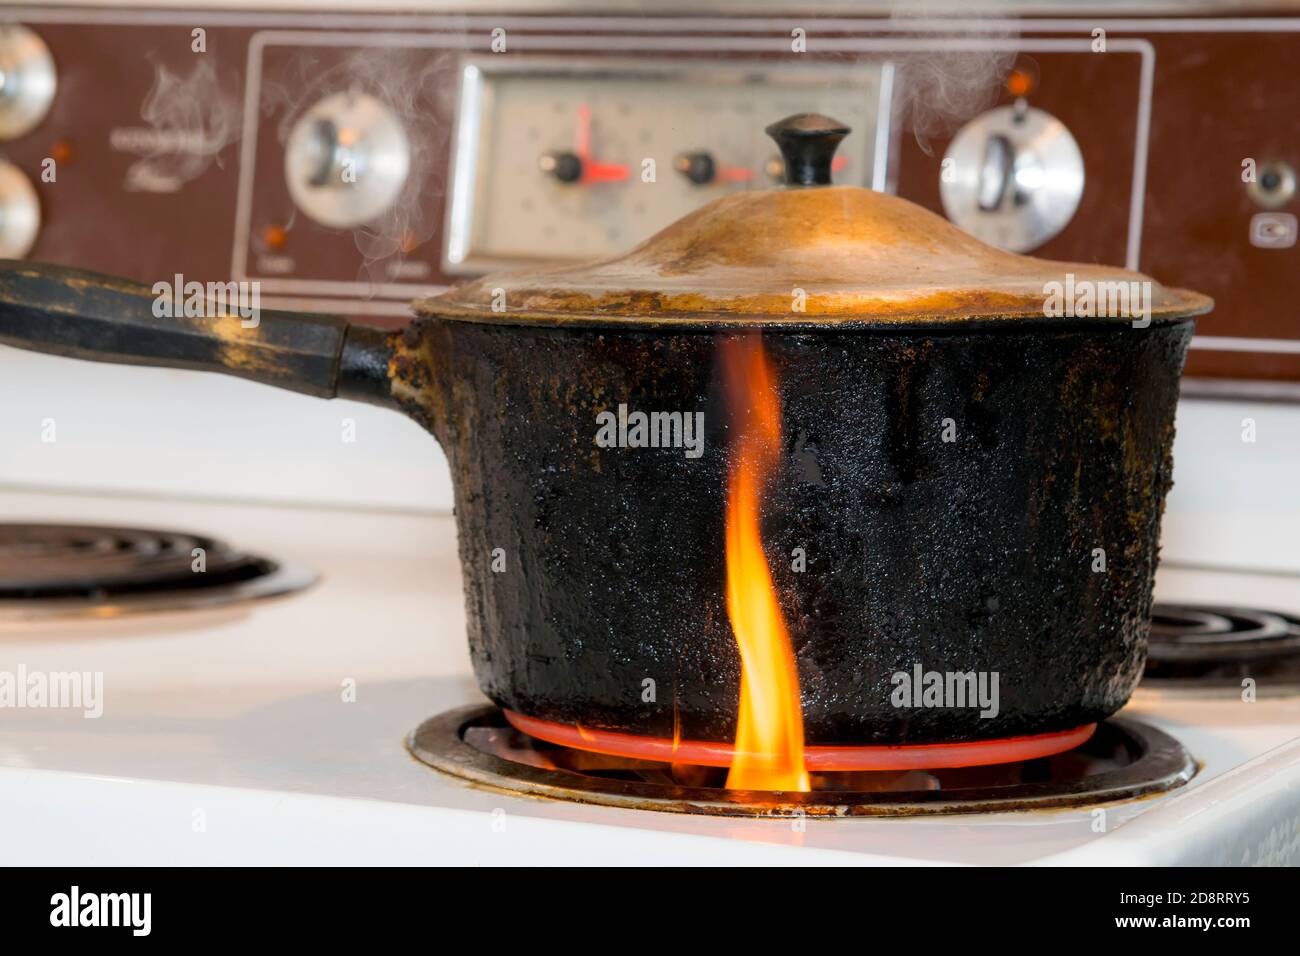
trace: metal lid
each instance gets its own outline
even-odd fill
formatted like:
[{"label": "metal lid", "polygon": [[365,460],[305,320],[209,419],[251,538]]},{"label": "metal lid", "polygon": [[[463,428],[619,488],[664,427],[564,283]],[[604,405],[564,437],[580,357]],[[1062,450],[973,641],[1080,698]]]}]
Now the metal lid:
[{"label": "metal lid", "polygon": [[1163,286],[1143,274],[1113,267],[1035,259],[989,247],[932,212],[898,197],[863,188],[829,186],[832,154],[848,129],[826,117],[802,113],[767,128],[784,154],[788,184],[785,189],[732,194],[701,207],[626,254],[583,264],[490,275],[415,304],[417,314],[478,322],[572,326],[860,328],[977,325],[1018,321],[1125,324],[1183,318],[1209,311],[1213,303],[1205,295]]}]

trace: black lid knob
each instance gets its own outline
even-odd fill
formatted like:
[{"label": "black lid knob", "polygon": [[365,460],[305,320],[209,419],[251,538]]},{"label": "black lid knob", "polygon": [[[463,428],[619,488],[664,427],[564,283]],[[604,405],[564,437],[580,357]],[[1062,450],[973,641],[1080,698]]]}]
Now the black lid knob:
[{"label": "black lid knob", "polygon": [[838,145],[851,131],[849,127],[824,115],[812,113],[802,113],[790,116],[767,127],[765,132],[775,140],[783,156],[785,168],[785,181],[787,185],[808,186],[827,185],[831,184],[831,164]]}]

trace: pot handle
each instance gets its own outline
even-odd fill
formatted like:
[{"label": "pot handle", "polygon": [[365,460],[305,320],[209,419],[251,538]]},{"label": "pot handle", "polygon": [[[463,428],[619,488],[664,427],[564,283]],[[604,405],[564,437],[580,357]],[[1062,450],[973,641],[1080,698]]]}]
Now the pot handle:
[{"label": "pot handle", "polygon": [[203,287],[226,294],[226,301],[204,299],[201,305],[170,294],[170,283],[151,286],[68,267],[23,261],[0,260],[0,344],[87,360],[219,372],[317,397],[340,397],[393,407],[387,368],[395,334],[349,322],[338,316],[259,309],[251,291],[240,300],[236,283]]}]

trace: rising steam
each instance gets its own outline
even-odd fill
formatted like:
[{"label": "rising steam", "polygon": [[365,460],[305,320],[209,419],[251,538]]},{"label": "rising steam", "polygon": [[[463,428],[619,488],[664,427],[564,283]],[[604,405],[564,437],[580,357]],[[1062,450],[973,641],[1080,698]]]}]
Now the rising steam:
[{"label": "rising steam", "polygon": [[283,76],[287,78],[263,88],[263,110],[280,115],[276,135],[284,144],[300,115],[320,98],[344,89],[373,95],[392,109],[404,126],[410,147],[409,174],[398,198],[382,216],[351,232],[364,261],[359,278],[373,282],[391,281],[382,271],[382,263],[432,238],[440,222],[433,212],[440,205],[434,200],[446,188],[444,159],[450,142],[455,103],[455,54],[413,49],[366,48],[326,67],[315,53],[302,53]]},{"label": "rising steam", "polygon": [[[896,60],[895,104],[900,128],[910,131],[927,155],[931,151],[930,138],[953,132],[960,124],[993,104],[1018,54],[1006,44],[998,44],[1016,36],[1016,32],[991,20],[981,20],[978,32],[961,31],[953,24],[954,30],[928,30],[910,34],[904,31],[897,35],[936,40],[937,52],[905,54]],[[895,22],[923,19],[943,21],[944,15],[927,8],[928,4],[909,4],[892,15]],[[939,38],[958,39],[972,46],[988,43],[991,49],[943,49]],[[950,18],[954,12],[948,7],[945,14]]]},{"label": "rising steam", "polygon": [[115,129],[112,135],[114,147],[140,156],[127,171],[126,188],[133,191],[171,192],[200,175],[212,164],[222,165],[221,152],[240,138],[240,108],[235,91],[240,88],[237,82],[223,82],[211,58],[200,58],[187,76],[155,62],[153,84],[141,107],[142,128]]}]

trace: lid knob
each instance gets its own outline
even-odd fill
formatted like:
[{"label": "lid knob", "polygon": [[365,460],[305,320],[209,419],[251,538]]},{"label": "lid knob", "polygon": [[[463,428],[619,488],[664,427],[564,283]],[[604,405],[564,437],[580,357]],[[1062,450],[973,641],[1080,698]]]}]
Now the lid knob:
[{"label": "lid knob", "polygon": [[849,127],[824,115],[813,113],[802,113],[790,116],[768,126],[765,132],[774,139],[780,149],[784,160],[786,184],[792,186],[821,186],[831,184],[831,165],[838,144],[852,131]]}]

